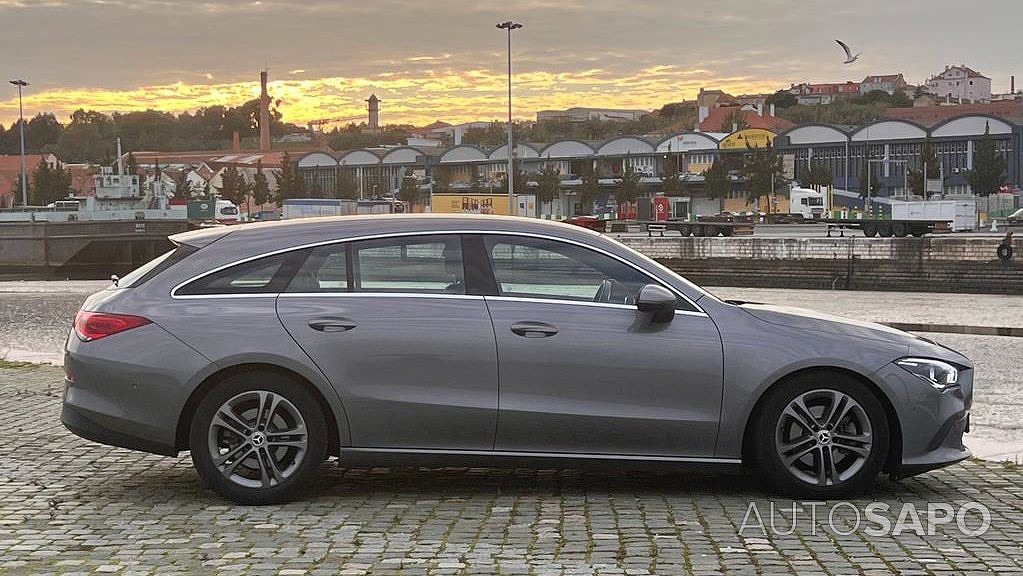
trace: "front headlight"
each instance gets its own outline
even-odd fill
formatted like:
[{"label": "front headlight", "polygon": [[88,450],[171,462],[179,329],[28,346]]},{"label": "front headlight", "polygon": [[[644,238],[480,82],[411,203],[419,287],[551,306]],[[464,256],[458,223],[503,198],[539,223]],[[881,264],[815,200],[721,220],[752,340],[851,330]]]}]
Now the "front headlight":
[{"label": "front headlight", "polygon": [[936,389],[942,390],[956,384],[958,379],[958,369],[953,365],[943,361],[932,359],[910,357],[897,360],[896,364],[919,378],[927,382]]}]

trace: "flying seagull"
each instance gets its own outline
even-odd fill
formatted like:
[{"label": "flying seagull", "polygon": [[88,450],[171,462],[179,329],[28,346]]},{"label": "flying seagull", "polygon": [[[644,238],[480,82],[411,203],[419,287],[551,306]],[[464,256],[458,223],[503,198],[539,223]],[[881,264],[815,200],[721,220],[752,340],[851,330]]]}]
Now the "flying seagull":
[{"label": "flying seagull", "polygon": [[850,64],[856,61],[862,53],[858,53],[855,55],[853,55],[849,46],[845,43],[840,40],[834,40],[842,47],[845,52],[847,58],[843,64]]}]

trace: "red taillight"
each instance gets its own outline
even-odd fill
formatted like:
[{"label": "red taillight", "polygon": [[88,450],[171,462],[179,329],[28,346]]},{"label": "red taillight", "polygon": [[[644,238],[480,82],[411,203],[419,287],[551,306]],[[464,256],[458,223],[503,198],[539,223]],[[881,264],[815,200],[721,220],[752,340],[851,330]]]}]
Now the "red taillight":
[{"label": "red taillight", "polygon": [[143,317],[131,315],[102,313],[85,311],[79,311],[75,317],[74,328],[77,335],[82,341],[91,341],[151,323],[151,321]]}]

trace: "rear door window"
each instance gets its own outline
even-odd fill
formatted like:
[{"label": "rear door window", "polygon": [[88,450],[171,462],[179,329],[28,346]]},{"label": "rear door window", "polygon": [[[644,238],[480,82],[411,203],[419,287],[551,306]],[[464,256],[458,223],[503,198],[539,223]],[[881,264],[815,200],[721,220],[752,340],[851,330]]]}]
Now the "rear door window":
[{"label": "rear door window", "polygon": [[352,244],[352,256],[354,291],[362,292],[430,293],[437,294],[465,294],[464,270],[460,237],[456,235],[438,235],[388,238],[360,241]]}]

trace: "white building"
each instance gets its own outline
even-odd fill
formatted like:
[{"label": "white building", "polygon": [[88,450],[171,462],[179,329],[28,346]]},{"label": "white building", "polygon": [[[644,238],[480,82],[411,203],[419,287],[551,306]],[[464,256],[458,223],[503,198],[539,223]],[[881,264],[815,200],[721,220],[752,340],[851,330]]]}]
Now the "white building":
[{"label": "white building", "polygon": [[982,103],[991,101],[991,79],[964,65],[957,66],[946,66],[944,71],[930,78],[926,83],[927,92],[947,102],[964,103]]}]

